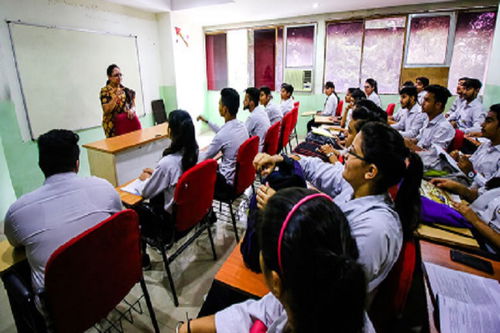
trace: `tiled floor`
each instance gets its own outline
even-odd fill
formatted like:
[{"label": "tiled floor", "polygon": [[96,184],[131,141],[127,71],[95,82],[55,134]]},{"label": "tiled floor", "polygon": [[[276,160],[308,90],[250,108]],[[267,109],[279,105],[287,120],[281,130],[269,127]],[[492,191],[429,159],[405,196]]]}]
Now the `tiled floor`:
[{"label": "tiled floor", "polygon": [[[227,210],[227,206],[223,204],[223,214],[218,214],[218,220],[212,228],[218,260],[214,262],[211,251],[208,234],[204,233],[170,265],[180,304],[178,308],[174,305],[160,253],[153,249],[148,248],[152,261],[152,269],[144,273],[146,282],[160,327],[161,332],[174,332],[175,326],[179,320],[185,320],[187,312],[189,317],[196,317],[217,271],[236,244],[233,230]],[[152,332],[153,330],[146,304],[142,298],[141,302],[143,315],[133,312],[133,325],[122,319],[123,329],[127,332]],[[7,332],[16,332],[5,289],[1,286],[0,297],[0,333]],[[136,300],[142,293],[140,286],[136,285],[126,299],[132,302]],[[244,232],[244,221],[238,221],[239,236]],[[215,204],[215,211],[218,212],[218,204]],[[233,206],[238,208],[238,202]],[[93,329],[88,332],[98,332]],[[114,316],[113,312],[110,317]]]}]

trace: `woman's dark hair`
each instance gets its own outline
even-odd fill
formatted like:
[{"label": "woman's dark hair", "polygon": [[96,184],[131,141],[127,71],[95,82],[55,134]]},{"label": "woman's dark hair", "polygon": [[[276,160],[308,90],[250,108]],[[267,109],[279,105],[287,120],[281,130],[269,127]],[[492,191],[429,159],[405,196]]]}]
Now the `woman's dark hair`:
[{"label": "woman's dark hair", "polygon": [[366,95],[364,91],[358,88],[353,88],[352,92],[351,90],[350,92],[351,96],[354,100],[354,104],[356,104],[361,100],[366,99]]},{"label": "woman's dark hair", "polygon": [[[116,64],[112,64],[108,66],[106,72],[108,77],[110,77],[112,75],[113,71],[115,68],[119,68]],[[106,82],[106,84],[107,86],[110,82],[109,78]]]},{"label": "woman's dark hair", "polygon": [[332,88],[334,89],[333,92],[333,93],[336,97],[338,102],[339,101],[340,101],[339,97],[335,91],[335,85],[332,81],[327,81],[325,84],[325,88],[327,89]]},{"label": "woman's dark hair", "polygon": [[281,88],[282,89],[283,89],[292,96],[294,91],[294,87],[290,84],[286,83],[282,83]]},{"label": "woman's dark hair", "polygon": [[198,145],[196,141],[194,125],[190,116],[189,113],[183,110],[174,110],[169,113],[168,118],[168,123],[171,134],[171,145],[163,152],[163,156],[175,153],[181,151],[183,155],[182,160],[182,166],[183,172],[187,171],[197,163],[198,157]]},{"label": "woman's dark hair", "polygon": [[357,119],[355,120],[363,119],[380,121],[386,123],[388,118],[387,113],[383,109],[376,105],[373,101],[365,99],[360,99],[356,104],[356,106],[352,113],[352,119]]},{"label": "woman's dark hair", "polygon": [[378,86],[377,81],[372,78],[370,78],[366,80],[365,83],[367,83],[372,87],[374,88],[375,93],[379,94],[378,93]]},{"label": "woman's dark hair", "polygon": [[415,153],[410,152],[405,146],[403,138],[398,131],[387,125],[379,122],[373,122],[363,125],[361,131],[363,138],[362,149],[366,162],[375,164],[378,168],[379,172],[375,180],[376,184],[375,190],[377,194],[385,193],[392,186],[399,184],[399,188],[395,200],[395,208],[401,220],[403,232],[405,240],[411,238],[414,231],[419,222],[421,204],[419,191],[423,174],[423,164],[419,156]]},{"label": "woman's dark hair", "polygon": [[422,84],[424,88],[428,86],[430,82],[428,78],[426,77],[418,77],[417,76],[416,81],[420,81]]},{"label": "woman's dark hair", "polygon": [[[413,81],[407,80],[409,81],[405,81],[402,85],[402,87],[415,87],[415,85]],[[417,79],[418,81],[418,78]]]},{"label": "woman's dark hair", "polygon": [[295,332],[330,332],[333,324],[339,332],[361,332],[364,324],[364,309],[366,297],[366,281],[363,269],[356,261],[359,255],[355,240],[352,238],[349,225],[342,211],[328,198],[318,197],[304,203],[295,211],[286,227],[281,244],[282,272],[279,267],[277,250],[280,231],[284,221],[294,205],[307,196],[318,192],[296,187],[279,190],[268,202],[258,226],[258,233],[261,251],[266,269],[277,272],[280,276],[284,290],[284,296],[293,314]]},{"label": "woman's dark hair", "polygon": [[39,136],[37,141],[39,153],[39,165],[46,178],[55,174],[60,173],[73,171],[76,167],[76,163],[79,158],[79,148],[78,144],[79,138],[78,134],[68,130],[60,129],[55,129]]},{"label": "woman's dark hair", "polygon": [[486,182],[485,186],[486,190],[491,190],[500,187],[500,177],[493,177]]}]

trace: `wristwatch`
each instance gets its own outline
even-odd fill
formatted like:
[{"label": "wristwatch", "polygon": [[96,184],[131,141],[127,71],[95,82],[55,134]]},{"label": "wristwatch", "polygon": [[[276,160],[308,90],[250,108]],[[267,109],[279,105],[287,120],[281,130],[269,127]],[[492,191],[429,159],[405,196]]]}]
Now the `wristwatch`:
[{"label": "wristwatch", "polygon": [[470,171],[468,174],[468,177],[472,179],[473,178],[475,177],[476,173],[474,171]]},{"label": "wristwatch", "polygon": [[333,154],[334,156],[334,152],[329,152],[331,153],[327,153],[326,156],[328,158],[330,158]]}]

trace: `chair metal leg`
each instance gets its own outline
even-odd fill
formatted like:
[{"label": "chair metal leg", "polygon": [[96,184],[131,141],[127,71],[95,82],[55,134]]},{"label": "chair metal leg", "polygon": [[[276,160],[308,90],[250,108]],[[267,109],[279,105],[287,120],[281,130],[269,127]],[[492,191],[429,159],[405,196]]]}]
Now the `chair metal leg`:
[{"label": "chair metal leg", "polygon": [[230,212],[232,220],[232,222],[234,230],[237,243],[239,243],[239,238],[237,229],[236,225],[236,221],[235,216],[233,211],[232,202],[229,203]]},{"label": "chair metal leg", "polygon": [[211,228],[210,225],[207,226],[209,238],[211,246],[213,257],[215,262],[217,259],[217,257],[215,249],[213,237],[211,232]]},{"label": "chair metal leg", "polygon": [[219,201],[219,213],[223,212],[222,211],[222,201]]},{"label": "chair metal leg", "polygon": [[297,146],[299,144],[298,139],[298,135],[296,129],[295,127],[294,132]]},{"label": "chair metal leg", "polygon": [[141,288],[143,292],[148,309],[151,319],[154,329],[155,333],[159,333],[160,331],[155,313],[152,304],[149,293],[146,286],[144,279],[145,278],[141,278],[140,281]]},{"label": "chair metal leg", "polygon": [[289,141],[288,145],[289,143],[290,153],[294,152],[293,151],[291,143],[293,141]]},{"label": "chair metal leg", "polygon": [[167,258],[165,249],[161,249],[162,256],[164,263],[165,268],[167,273],[167,275],[172,292],[175,306],[178,307],[179,304],[177,296],[175,289],[175,285],[174,284],[172,275],[169,267],[169,263],[168,258]]}]

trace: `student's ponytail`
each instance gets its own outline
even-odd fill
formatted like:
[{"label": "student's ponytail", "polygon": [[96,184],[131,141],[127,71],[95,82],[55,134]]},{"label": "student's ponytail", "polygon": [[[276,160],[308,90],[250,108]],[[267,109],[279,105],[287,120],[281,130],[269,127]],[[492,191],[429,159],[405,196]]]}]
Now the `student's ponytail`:
[{"label": "student's ponytail", "polygon": [[365,81],[365,82],[369,84],[369,85],[373,87],[375,93],[378,94],[378,85],[377,81],[372,78],[370,78]]}]

